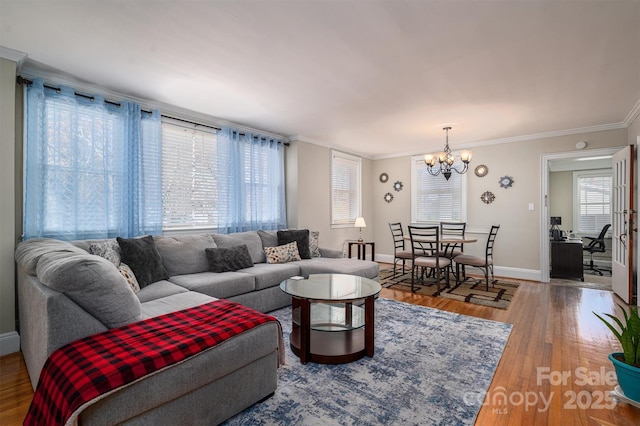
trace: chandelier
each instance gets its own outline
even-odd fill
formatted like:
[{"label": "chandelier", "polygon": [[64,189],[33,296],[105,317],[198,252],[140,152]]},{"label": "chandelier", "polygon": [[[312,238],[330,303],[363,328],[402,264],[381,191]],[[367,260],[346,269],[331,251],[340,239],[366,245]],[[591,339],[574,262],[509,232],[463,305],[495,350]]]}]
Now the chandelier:
[{"label": "chandelier", "polygon": [[[428,154],[424,156],[424,160],[427,166],[427,170],[431,175],[436,176],[441,173],[448,181],[453,171],[462,174],[466,173],[468,169],[468,165],[472,158],[472,154],[470,151],[464,150],[460,152],[460,160],[462,161],[463,165],[461,169],[454,167],[455,159],[456,158],[451,152],[448,139],[448,133],[452,127],[448,126],[443,128],[446,133],[446,140],[444,150],[436,154]],[[440,164],[436,165],[436,160]]]}]

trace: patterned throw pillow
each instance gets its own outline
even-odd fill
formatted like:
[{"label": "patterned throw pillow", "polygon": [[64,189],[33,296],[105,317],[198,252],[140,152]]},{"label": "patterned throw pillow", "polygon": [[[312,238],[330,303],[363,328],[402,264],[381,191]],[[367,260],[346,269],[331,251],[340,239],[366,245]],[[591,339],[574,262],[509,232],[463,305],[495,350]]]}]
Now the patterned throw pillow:
[{"label": "patterned throw pillow", "polygon": [[272,247],[265,247],[264,249],[266,257],[267,262],[272,264],[277,263],[284,263],[301,260],[300,254],[299,254],[297,242],[293,241],[293,242],[286,244],[278,246]]},{"label": "patterned throw pillow", "polygon": [[310,255],[312,258],[315,257],[321,257],[321,254],[319,248],[319,231],[310,231],[309,234],[309,243]]},{"label": "patterned throw pillow", "polygon": [[117,267],[121,264],[121,253],[120,248],[116,240],[106,240],[104,241],[99,241],[90,243],[89,248],[90,253],[104,258],[112,263]]},{"label": "patterned throw pillow", "polygon": [[133,272],[129,266],[124,263],[119,263],[118,270],[122,276],[123,276],[134,293],[140,292],[140,287],[138,282]]}]

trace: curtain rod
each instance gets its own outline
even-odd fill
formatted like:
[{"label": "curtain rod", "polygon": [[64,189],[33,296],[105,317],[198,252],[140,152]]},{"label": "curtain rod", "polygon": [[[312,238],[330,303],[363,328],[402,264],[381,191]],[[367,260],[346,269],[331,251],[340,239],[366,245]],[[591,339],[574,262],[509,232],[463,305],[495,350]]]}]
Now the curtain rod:
[{"label": "curtain rod", "polygon": [[[196,125],[210,128],[218,131],[222,130],[221,128],[204,124],[198,123],[192,121],[171,116],[163,114],[160,116],[183,122]],[[17,84],[24,85],[30,85],[34,82],[32,80],[25,78],[21,76],[17,76]],[[81,97],[93,101],[95,98],[92,96],[80,93],[74,91],[75,96]],[[58,87],[52,86],[47,84],[43,84],[44,87],[54,90],[59,93],[61,89]],[[106,100],[103,101],[108,104],[119,107],[122,105],[118,102]],[[152,111],[148,110],[141,109],[141,112],[152,114]],[[239,132],[238,134],[241,136],[245,136],[247,134]],[[287,146],[291,145],[287,142],[280,142]],[[260,137],[261,140],[268,140],[264,137]],[[253,138],[258,140],[259,136],[254,136]]]},{"label": "curtain rod", "polygon": [[[17,84],[24,85],[32,85],[33,81],[25,78],[21,76],[17,76]],[[74,91],[74,95],[83,98],[93,101],[95,100],[95,96],[88,95]],[[52,86],[47,84],[43,84],[44,87],[49,89],[54,90],[58,93],[62,90],[58,87]],[[113,106],[120,107],[121,103],[105,99],[104,102]],[[140,111],[148,114],[152,114],[152,111],[148,110],[141,109]]]}]

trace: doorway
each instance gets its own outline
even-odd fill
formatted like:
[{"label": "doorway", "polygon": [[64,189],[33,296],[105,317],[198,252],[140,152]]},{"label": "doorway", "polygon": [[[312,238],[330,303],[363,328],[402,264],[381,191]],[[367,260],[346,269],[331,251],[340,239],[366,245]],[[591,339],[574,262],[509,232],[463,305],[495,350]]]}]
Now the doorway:
[{"label": "doorway", "polygon": [[[552,206],[551,173],[560,172],[565,172],[564,185],[568,185],[573,195],[573,177],[571,183],[565,182],[568,178],[566,174],[573,176],[577,173],[581,170],[596,170],[611,169],[612,165],[611,159],[614,154],[623,147],[608,148],[541,155],[541,174],[542,180],[541,195],[540,234],[541,248],[541,282],[551,282],[550,273],[551,254],[549,241],[550,217],[561,217],[565,224],[562,228],[566,237],[579,227],[574,225],[575,218],[574,211],[575,207],[573,201],[567,205],[559,206],[556,200],[555,214]],[[605,273],[601,276],[596,273],[592,275],[586,270],[584,283],[579,280],[564,280],[554,279],[554,283],[573,285],[596,288],[611,286],[611,273]],[[594,262],[606,266],[606,262],[610,264],[611,254],[609,243],[609,250],[594,258]],[[585,262],[590,262],[590,256],[585,252]]]}]

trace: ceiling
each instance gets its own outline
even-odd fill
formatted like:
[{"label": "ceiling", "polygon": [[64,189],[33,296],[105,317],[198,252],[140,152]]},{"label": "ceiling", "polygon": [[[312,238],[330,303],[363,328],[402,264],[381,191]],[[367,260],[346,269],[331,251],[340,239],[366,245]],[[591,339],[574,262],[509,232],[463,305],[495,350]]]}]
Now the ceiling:
[{"label": "ceiling", "polygon": [[159,104],[165,104],[235,123],[376,158],[441,150],[444,140],[443,124],[454,124],[449,137],[452,149],[572,130],[624,127],[640,101],[640,1],[604,0],[592,1],[548,0],[298,1],[177,1],[52,1],[0,0],[0,46],[27,53],[26,68],[51,68],[86,83]]}]

